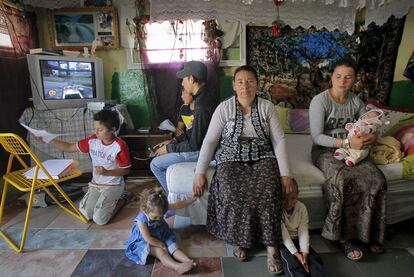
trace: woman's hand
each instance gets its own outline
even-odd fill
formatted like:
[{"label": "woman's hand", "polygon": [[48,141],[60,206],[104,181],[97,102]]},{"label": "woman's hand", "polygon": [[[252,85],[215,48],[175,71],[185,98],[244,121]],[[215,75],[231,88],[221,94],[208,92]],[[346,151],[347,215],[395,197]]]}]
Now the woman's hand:
[{"label": "woman's hand", "polygon": [[354,136],[350,138],[349,141],[350,148],[358,150],[361,150],[363,148],[364,144],[363,139],[361,137],[357,136]]},{"label": "woman's hand", "polygon": [[201,197],[204,193],[207,187],[207,179],[205,174],[195,174],[195,176],[193,182],[193,195],[197,197]]},{"label": "woman's hand", "polygon": [[360,137],[363,141],[363,148],[367,147],[367,146],[371,145],[376,141],[377,137],[377,135],[375,133],[371,133]]},{"label": "woman's hand", "polygon": [[376,134],[371,133],[363,136],[354,136],[349,139],[350,145],[351,148],[354,149],[360,150],[367,147],[375,142],[377,137]]},{"label": "woman's hand", "polygon": [[284,194],[288,194],[292,192],[293,192],[294,183],[293,182],[292,178],[288,176],[282,176],[280,177],[281,179],[282,187]]}]

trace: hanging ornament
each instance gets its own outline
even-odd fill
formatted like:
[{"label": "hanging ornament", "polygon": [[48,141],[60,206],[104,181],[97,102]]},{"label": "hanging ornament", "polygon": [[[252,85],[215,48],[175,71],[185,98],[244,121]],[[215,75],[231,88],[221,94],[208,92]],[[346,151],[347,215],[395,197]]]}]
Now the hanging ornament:
[{"label": "hanging ornament", "polygon": [[277,22],[273,21],[272,24],[272,28],[273,36],[276,37],[280,36],[282,29],[284,26],[283,22]]},{"label": "hanging ornament", "polygon": [[273,0],[273,1],[276,6],[280,6],[283,2],[283,0]]},{"label": "hanging ornament", "polygon": [[272,23],[272,28],[273,36],[276,37],[280,36],[282,30],[286,25],[280,18],[279,11],[279,7],[283,2],[283,0],[273,0],[274,3],[276,7],[276,11],[277,17]]}]

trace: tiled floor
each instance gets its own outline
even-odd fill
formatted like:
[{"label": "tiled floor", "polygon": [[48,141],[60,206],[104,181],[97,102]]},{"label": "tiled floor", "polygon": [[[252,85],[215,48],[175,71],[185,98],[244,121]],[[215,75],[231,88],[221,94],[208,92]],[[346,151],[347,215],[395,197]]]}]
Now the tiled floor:
[{"label": "tiled floor", "polygon": [[[133,201],[125,207],[104,227],[92,223],[84,224],[68,215],[58,207],[52,206],[33,210],[24,253],[17,255],[0,237],[0,276],[114,276],[171,277],[178,276],[152,258],[146,266],[137,265],[125,258],[123,241],[127,239],[132,225],[132,220],[138,211],[138,201]],[[314,249],[320,253],[328,270],[335,276],[394,276],[413,276],[414,266],[414,219],[389,227],[388,238],[385,244],[386,252],[380,256],[367,254],[361,262],[357,263],[349,261],[341,254],[338,246],[320,237],[320,230],[311,230],[311,242]],[[180,246],[188,255],[197,259],[199,267],[185,276],[210,277],[270,276],[266,269],[266,257],[264,249],[256,249],[251,252],[248,261],[241,263],[231,257],[232,247],[214,238],[201,226],[191,226],[186,218],[176,216],[169,219],[169,224],[173,226],[180,238]],[[14,238],[20,238],[23,216],[24,205],[20,201],[7,209],[2,226]],[[156,185],[156,181],[149,179],[129,179],[127,188],[137,195],[145,188]]]}]

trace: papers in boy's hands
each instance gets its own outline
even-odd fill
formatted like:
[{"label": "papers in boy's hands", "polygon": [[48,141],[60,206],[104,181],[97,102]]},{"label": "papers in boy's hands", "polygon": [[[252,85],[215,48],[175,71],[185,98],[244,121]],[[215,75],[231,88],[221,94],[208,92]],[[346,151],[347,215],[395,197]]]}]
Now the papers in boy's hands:
[{"label": "papers in boy's hands", "polygon": [[157,127],[162,130],[167,130],[173,132],[177,131],[176,130],[176,128],[170,120],[167,119],[160,123],[161,124]]},{"label": "papers in boy's hands", "polygon": [[[74,167],[76,163],[74,160],[70,159],[53,159],[42,162],[42,164],[49,173],[53,179],[58,179],[65,174],[69,172],[70,169]],[[34,177],[35,167],[34,167],[29,170],[23,174],[27,179],[33,179]],[[45,173],[42,169],[39,169],[38,174],[38,179],[48,179],[47,175]]]},{"label": "papers in boy's hands", "polygon": [[29,131],[35,136],[37,137],[41,137],[44,142],[47,143],[48,143],[55,138],[59,136],[61,136],[61,134],[56,134],[50,133],[45,130],[40,130],[31,128],[28,126],[22,123],[20,123],[21,125]]}]

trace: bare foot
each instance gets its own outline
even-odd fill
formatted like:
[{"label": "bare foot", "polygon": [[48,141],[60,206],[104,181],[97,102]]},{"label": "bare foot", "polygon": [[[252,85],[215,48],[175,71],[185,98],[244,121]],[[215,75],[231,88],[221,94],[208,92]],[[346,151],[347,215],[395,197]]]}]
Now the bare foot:
[{"label": "bare foot", "polygon": [[193,268],[193,262],[189,261],[190,262],[184,262],[179,264],[176,268],[177,273],[182,274],[183,274],[189,271]]},{"label": "bare foot", "polygon": [[192,267],[192,268],[196,268],[198,265],[198,264],[195,260],[191,259]]}]

